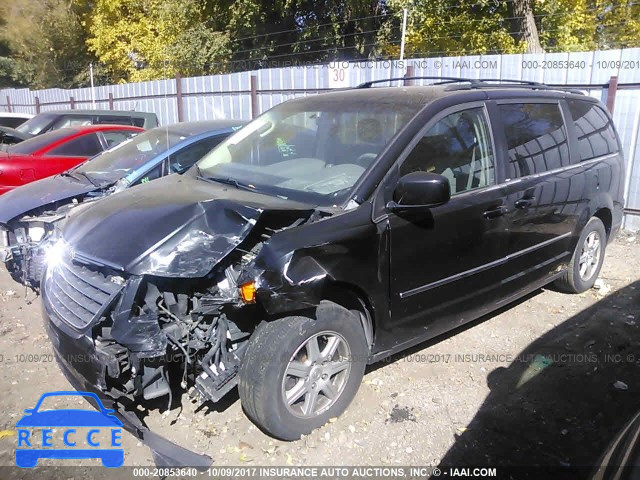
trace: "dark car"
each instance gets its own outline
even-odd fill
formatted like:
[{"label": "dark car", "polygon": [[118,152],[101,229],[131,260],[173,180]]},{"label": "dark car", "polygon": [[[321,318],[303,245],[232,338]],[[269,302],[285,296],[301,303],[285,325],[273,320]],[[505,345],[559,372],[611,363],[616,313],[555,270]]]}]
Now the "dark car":
[{"label": "dark car", "polygon": [[61,224],[69,210],[80,205],[172,173],[183,173],[226,137],[242,126],[243,122],[234,120],[218,120],[180,123],[166,127],[158,127],[138,135],[129,141],[61,174],[38,181],[14,190],[0,197],[0,257],[15,280],[35,289],[39,287],[43,252],[37,248],[56,226]]},{"label": "dark car", "polygon": [[237,385],[244,412],[261,428],[280,439],[295,440],[343,412],[359,389],[365,366],[437,336],[507,304],[552,281],[569,293],[590,289],[599,273],[607,244],[620,228],[623,211],[623,157],[612,119],[599,100],[539,84],[508,85],[483,81],[450,81],[439,85],[358,88],[295,99],[278,105],[229,137],[182,176],[172,176],[111,196],[71,215],[55,243],[56,261],[48,266],[42,284],[43,316],[63,371],[77,388],[97,390],[112,398],[125,397],[141,402],[168,396],[173,388],[186,388],[199,401],[217,402]]},{"label": "dark car", "polygon": [[128,111],[100,110],[75,110],[59,110],[40,113],[13,129],[8,127],[0,127],[0,144],[9,145],[19,143],[30,138],[58,129],[66,127],[108,124],[127,125],[150,129],[158,126],[158,120],[155,113]]}]

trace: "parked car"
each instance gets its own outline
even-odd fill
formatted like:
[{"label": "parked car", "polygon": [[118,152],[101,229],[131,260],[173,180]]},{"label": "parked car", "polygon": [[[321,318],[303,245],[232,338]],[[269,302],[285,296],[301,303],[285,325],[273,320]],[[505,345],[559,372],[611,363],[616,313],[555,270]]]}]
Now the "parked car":
[{"label": "parked car", "polygon": [[22,185],[63,172],[85,161],[89,158],[145,130],[139,127],[127,126],[102,125],[83,127],[68,127],[44,134],[11,147],[5,152],[0,152],[0,195]]},{"label": "parked car", "polygon": [[450,80],[437,86],[377,87],[373,81],[358,88],[295,99],[276,106],[227,139],[182,176],[171,176],[113,195],[71,214],[59,235],[52,237],[41,291],[46,328],[63,370],[76,388],[98,391],[111,398],[133,398],[138,403],[169,396],[173,388],[185,388],[200,402],[217,402],[237,385],[244,412],[265,431],[284,440],[294,440],[341,414],[354,398],[367,365],[456,328],[552,282],[568,292],[583,292],[594,284],[602,265],[606,245],[620,229],[623,211],[624,165],[618,136],[606,108],[594,98],[533,83],[516,86],[479,81]]},{"label": "parked car", "polygon": [[0,257],[15,280],[35,289],[39,288],[43,260],[42,250],[38,248],[44,239],[65,219],[68,212],[77,206],[172,173],[183,173],[231,133],[241,127],[244,122],[231,120],[180,123],[166,127],[159,127],[140,134],[110,150],[96,156],[90,160],[58,175],[40,180],[16,189],[0,197]]},{"label": "parked car", "polygon": [[78,126],[99,125],[127,125],[150,129],[158,126],[157,114],[144,112],[101,110],[59,110],[40,113],[13,129],[8,127],[0,128],[0,144],[15,144],[39,135],[62,128]]},{"label": "parked car", "polygon": [[12,112],[0,112],[0,126],[6,127],[15,128],[23,123],[33,117],[33,115],[24,113]]}]

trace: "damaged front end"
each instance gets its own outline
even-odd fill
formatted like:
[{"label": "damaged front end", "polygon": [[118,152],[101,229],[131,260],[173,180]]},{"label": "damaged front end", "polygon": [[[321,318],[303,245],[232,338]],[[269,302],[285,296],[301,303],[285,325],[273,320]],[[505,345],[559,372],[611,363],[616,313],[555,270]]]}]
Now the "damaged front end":
[{"label": "damaged front end", "polygon": [[55,249],[57,233],[72,210],[79,207],[78,201],[73,201],[57,207],[36,209],[10,222],[4,226],[0,224],[0,259],[5,265],[13,280],[34,290],[39,293],[43,273],[49,256],[56,256],[58,252]]},{"label": "damaged front end", "polygon": [[5,265],[12,278],[17,282],[38,291],[40,285],[40,281],[43,273],[48,243],[47,239],[51,237],[55,229],[56,222],[64,218],[64,215],[56,212],[44,212],[43,215],[26,215],[6,227],[0,227],[0,259]]},{"label": "damaged front end", "polygon": [[[217,402],[237,385],[240,366],[251,334],[266,314],[262,306],[255,302],[256,285],[251,280],[239,282],[243,272],[252,271],[255,258],[274,234],[305,222],[314,217],[310,209],[266,209],[215,200],[181,209],[179,228],[172,228],[165,211],[166,234],[149,248],[146,244],[137,245],[124,254],[117,239],[102,243],[100,248],[110,249],[109,261],[104,261],[105,251],[86,252],[80,240],[89,236],[82,228],[90,228],[89,222],[76,222],[64,231],[65,239],[55,243],[62,250],[58,260],[48,263],[42,285],[45,322],[58,359],[67,375],[123,405],[155,405],[165,403],[170,407],[176,392],[186,391],[197,403]],[[91,210],[99,210],[103,202],[98,202]],[[137,226],[143,231],[147,227],[138,221]]]}]

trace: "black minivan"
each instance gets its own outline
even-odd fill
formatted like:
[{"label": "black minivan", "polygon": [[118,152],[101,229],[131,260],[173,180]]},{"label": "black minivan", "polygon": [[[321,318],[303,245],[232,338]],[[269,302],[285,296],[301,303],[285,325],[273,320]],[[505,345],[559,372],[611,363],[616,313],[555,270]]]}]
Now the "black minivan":
[{"label": "black minivan", "polygon": [[552,282],[567,292],[581,292],[593,286],[602,265],[606,246],[620,228],[623,212],[624,169],[620,142],[609,114],[599,101],[576,92],[559,90],[541,84],[449,79],[425,86],[378,86],[372,81],[357,88],[295,99],[276,106],[225,140],[183,176],[172,176],[107,197],[75,213],[51,241],[42,289],[44,319],[61,367],[76,389],[96,391],[120,412],[124,422],[154,448],[161,448],[153,434],[133,425],[125,407],[164,397],[171,404],[172,392],[186,389],[195,400],[217,402],[237,385],[244,412],[262,429],[281,439],[295,440],[343,412],[358,390],[366,365],[447,332]]}]

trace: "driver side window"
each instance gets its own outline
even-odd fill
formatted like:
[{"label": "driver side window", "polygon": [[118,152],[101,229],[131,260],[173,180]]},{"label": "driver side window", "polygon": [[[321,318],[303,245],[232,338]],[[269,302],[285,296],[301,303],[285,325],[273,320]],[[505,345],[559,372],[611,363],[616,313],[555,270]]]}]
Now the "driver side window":
[{"label": "driver side window", "polygon": [[495,180],[495,160],[491,145],[491,140],[487,121],[483,109],[479,107],[453,113],[440,120],[430,128],[405,160],[400,169],[400,176],[417,171],[422,171],[444,175],[450,182],[452,195],[458,193],[494,184]]},{"label": "driver side window", "polygon": [[169,173],[182,173],[191,167],[206,154],[221,142],[225,138],[224,134],[212,137],[206,138],[190,145],[172,154],[168,157],[169,163]]}]

